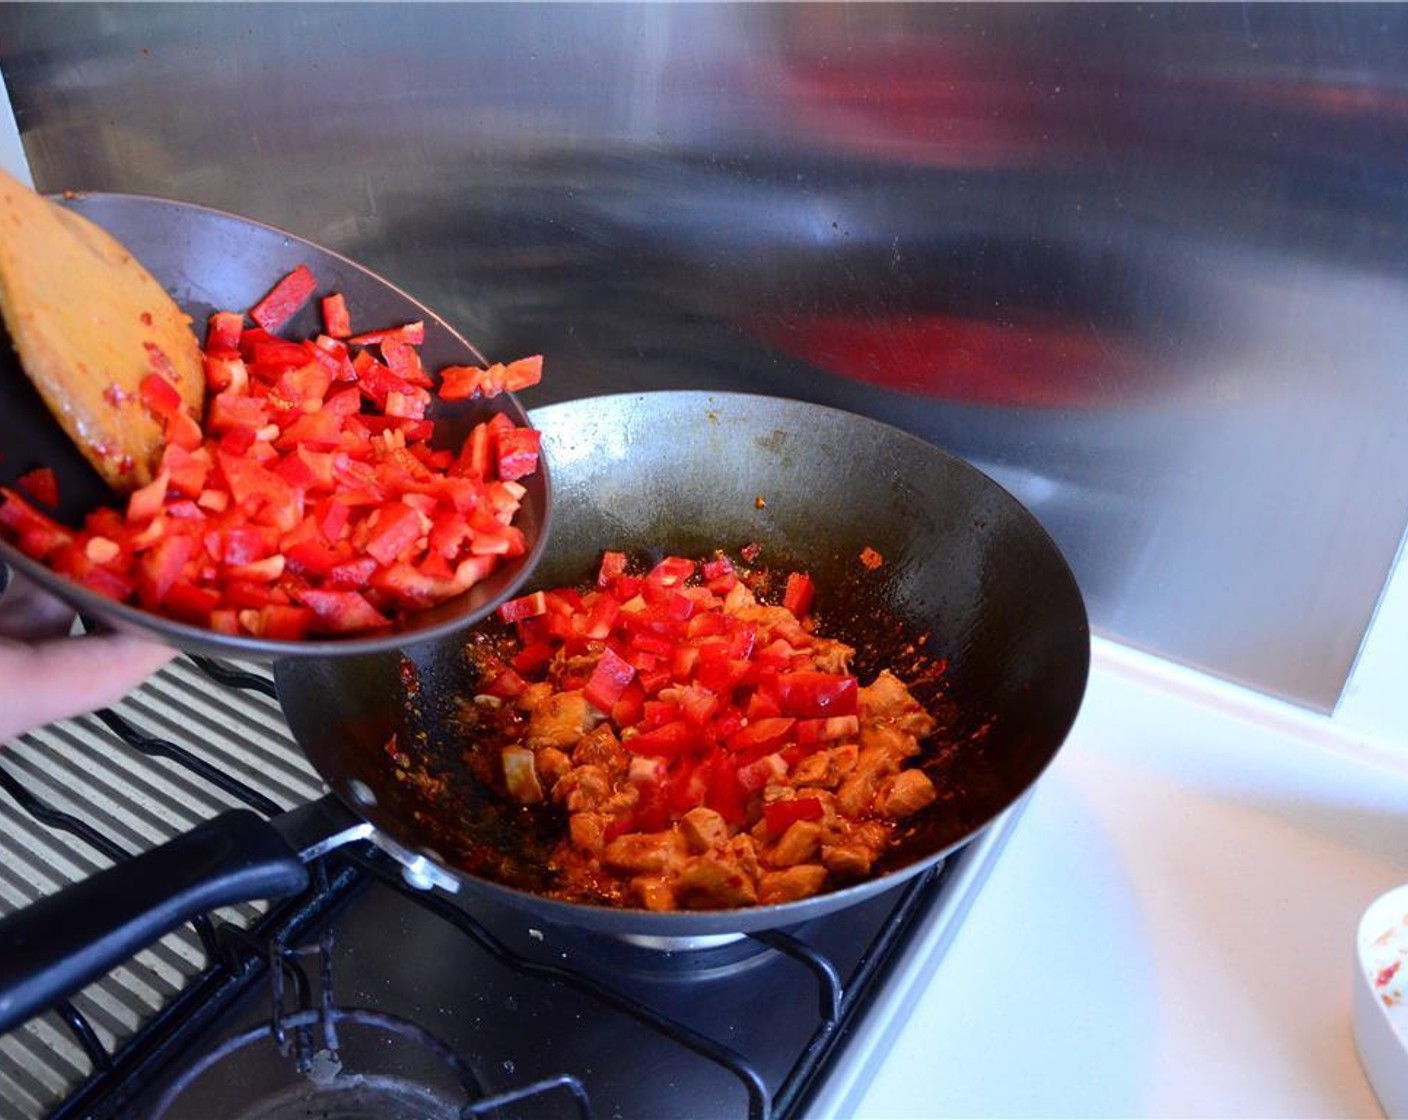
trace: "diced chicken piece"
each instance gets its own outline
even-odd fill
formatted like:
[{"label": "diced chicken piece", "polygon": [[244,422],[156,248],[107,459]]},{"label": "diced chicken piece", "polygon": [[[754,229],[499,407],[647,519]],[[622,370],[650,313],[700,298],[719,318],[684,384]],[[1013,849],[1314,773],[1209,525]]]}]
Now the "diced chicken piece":
[{"label": "diced chicken piece", "polygon": [[897,764],[919,752],[918,740],[892,723],[882,722],[863,726],[860,734],[859,743],[862,752],[882,753]]},{"label": "diced chicken piece", "polygon": [[811,648],[811,655],[816,664],[816,668],[824,672],[849,675],[851,662],[855,651],[853,647],[834,639],[814,638]]},{"label": "diced chicken piece", "polygon": [[681,832],[691,851],[696,854],[703,853],[715,848],[722,848],[729,840],[729,829],[727,823],[719,813],[704,806],[700,806],[690,810],[683,815],[679,823]]},{"label": "diced chicken piece", "polygon": [[737,864],[750,879],[756,880],[760,869],[756,846],[752,837],[744,832],[730,838],[725,848],[726,856]]},{"label": "diced chicken piece", "polygon": [[935,801],[937,793],[930,779],[921,769],[907,769],[884,780],[877,790],[873,804],[875,811],[884,817],[898,819],[911,815]]},{"label": "diced chicken piece", "polygon": [[891,721],[900,729],[921,738],[933,731],[934,721],[899,679],[888,670],[883,670],[870,685],[860,688],[858,700],[862,722]]},{"label": "diced chicken piece", "polygon": [[612,786],[609,776],[599,766],[584,765],[576,767],[559,779],[553,789],[553,799],[566,807],[570,812],[599,810],[612,795]]},{"label": "diced chicken piece", "polygon": [[503,749],[501,755],[504,779],[510,797],[521,804],[536,804],[544,801],[545,793],[537,773],[534,751],[521,746],[511,746]]},{"label": "diced chicken piece", "polygon": [[756,599],[752,604],[742,603],[730,612],[742,621],[758,623],[761,627],[769,629],[791,626],[795,627],[796,623],[791,613],[781,606],[756,604]]},{"label": "diced chicken piece", "polygon": [[579,765],[589,764],[598,766],[610,773],[620,772],[628,766],[630,756],[621,745],[610,724],[603,722],[583,736],[572,749],[572,761]]},{"label": "diced chicken piece", "polygon": [[660,875],[644,875],[633,878],[630,885],[632,894],[641,908],[657,912],[671,911],[678,908],[674,890],[669,881]]},{"label": "diced chicken piece", "polygon": [[531,712],[539,707],[553,695],[554,687],[550,682],[543,681],[529,684],[517,699],[517,707],[526,712]]},{"label": "diced chicken piece", "polygon": [[554,747],[547,747],[536,752],[536,761],[539,777],[547,789],[552,789],[558,781],[573,769],[573,761],[567,753]]},{"label": "diced chicken piece", "polygon": [[690,857],[685,863],[673,883],[675,896],[681,906],[691,909],[710,909],[729,908],[755,904],[758,899],[757,891],[752,877],[746,873],[737,861],[712,853]]},{"label": "diced chicken piece", "polygon": [[532,709],[524,742],[531,748],[555,747],[569,751],[597,721],[598,717],[586,700],[581,690],[555,693]]},{"label": "diced chicken piece", "polygon": [[616,816],[622,815],[630,811],[639,803],[641,796],[640,787],[632,785],[626,785],[609,796],[600,806],[600,811]]},{"label": "diced chicken piece", "polygon": [[596,812],[578,812],[570,815],[568,821],[570,839],[573,845],[579,849],[594,853],[600,853],[606,845],[605,835],[606,829],[611,819],[607,814]]},{"label": "diced chicken piece", "polygon": [[863,877],[869,874],[874,863],[888,842],[889,832],[885,825],[875,821],[848,824],[835,841],[822,845],[822,862],[835,874],[841,878]]},{"label": "diced chicken piece", "polygon": [[741,611],[756,606],[756,599],[752,591],[744,583],[739,582],[727,593],[722,610],[728,614],[736,614]]},{"label": "diced chicken piece", "polygon": [[845,779],[836,791],[836,809],[845,816],[852,818],[858,817],[870,807],[879,779],[873,772],[858,772]]},{"label": "diced chicken piece", "polygon": [[663,758],[641,755],[630,758],[628,771],[629,779],[635,785],[654,785],[663,783],[668,776],[668,764]]},{"label": "diced chicken piece", "polygon": [[847,743],[829,749],[829,754],[839,781],[843,779],[854,771],[859,757],[859,746],[854,743]]},{"label": "diced chicken piece", "polygon": [[828,874],[826,867],[816,864],[801,864],[776,871],[765,872],[761,877],[758,886],[758,901],[764,904],[776,904],[799,900],[819,893],[825,885]]},{"label": "diced chicken piece", "polygon": [[858,747],[854,744],[845,744],[838,747],[816,751],[802,760],[792,771],[791,778],[795,786],[834,790],[846,776],[854,770],[858,756]]},{"label": "diced chicken piece", "polygon": [[853,842],[822,846],[821,852],[822,864],[839,879],[859,879],[868,875],[874,862],[877,853],[866,845]]},{"label": "diced chicken piece", "polygon": [[877,781],[899,771],[906,756],[897,752],[892,742],[884,742],[877,745],[861,746],[852,776],[869,776]]},{"label": "diced chicken piece", "polygon": [[774,867],[781,868],[814,861],[819,850],[823,829],[821,822],[812,820],[793,821],[779,840],[767,853],[767,862]]},{"label": "diced chicken piece", "polygon": [[791,771],[792,783],[798,787],[817,786],[826,786],[834,783],[830,756],[828,751],[822,750],[803,758]]},{"label": "diced chicken piece", "polygon": [[605,864],[618,870],[637,873],[660,873],[671,867],[684,853],[684,844],[682,839],[673,829],[654,833],[627,833],[616,838],[606,845],[602,857]]}]

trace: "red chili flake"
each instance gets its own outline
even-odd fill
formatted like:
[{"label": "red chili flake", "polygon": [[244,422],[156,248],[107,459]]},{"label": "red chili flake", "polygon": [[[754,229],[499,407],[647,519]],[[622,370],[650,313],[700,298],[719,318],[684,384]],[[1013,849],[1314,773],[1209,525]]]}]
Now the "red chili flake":
[{"label": "red chili flake", "polygon": [[872,571],[877,569],[884,564],[884,559],[881,553],[869,546],[868,546],[861,551],[859,559],[863,566]]},{"label": "red chili flake", "polygon": [[140,316],[140,320],[143,325],[150,326],[154,323],[152,314],[147,311],[143,311]]},{"label": "red chili flake", "polygon": [[1396,961],[1380,970],[1377,975],[1375,981],[1375,985],[1381,988],[1387,986],[1392,980],[1400,968],[1402,961]]}]

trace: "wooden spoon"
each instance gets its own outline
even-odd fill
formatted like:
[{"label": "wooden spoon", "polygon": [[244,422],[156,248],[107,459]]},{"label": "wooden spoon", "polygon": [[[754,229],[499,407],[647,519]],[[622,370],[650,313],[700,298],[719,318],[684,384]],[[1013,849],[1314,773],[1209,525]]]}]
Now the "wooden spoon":
[{"label": "wooden spoon", "polygon": [[140,385],[149,374],[158,373],[177,390],[187,408],[198,418],[205,391],[201,351],[188,318],[147,270],[115,239],[88,220],[41,196],[0,170],[0,310],[23,369],[70,438],[113,489],[125,493],[149,482],[157,473],[165,443],[163,425],[143,402]]}]

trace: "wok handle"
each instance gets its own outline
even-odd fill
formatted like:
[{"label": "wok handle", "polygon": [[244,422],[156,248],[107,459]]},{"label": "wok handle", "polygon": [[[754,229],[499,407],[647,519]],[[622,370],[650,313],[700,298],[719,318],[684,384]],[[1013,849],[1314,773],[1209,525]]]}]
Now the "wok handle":
[{"label": "wok handle", "polygon": [[297,893],[308,886],[308,873],[298,854],[272,826],[250,810],[231,810],[160,846],[97,873],[0,920],[0,1035],[87,985],[188,920],[218,906]]}]

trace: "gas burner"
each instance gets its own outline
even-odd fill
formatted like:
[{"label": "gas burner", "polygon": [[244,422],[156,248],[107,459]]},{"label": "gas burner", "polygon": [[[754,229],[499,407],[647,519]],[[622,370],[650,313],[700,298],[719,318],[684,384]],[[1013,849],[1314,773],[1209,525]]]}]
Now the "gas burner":
[{"label": "gas burner", "polygon": [[407,1020],[366,1009],[329,1008],[305,1011],[281,1019],[281,1027],[303,1036],[304,1032],[336,1035],[317,1050],[298,1046],[296,1055],[275,1043],[272,1029],[265,1025],[231,1037],[205,1055],[167,1089],[154,1108],[150,1120],[203,1120],[214,1114],[237,1120],[459,1120],[471,1101],[482,1095],[471,1072],[458,1056],[435,1037]]},{"label": "gas burner", "polygon": [[695,937],[678,937],[602,934],[583,931],[555,930],[544,934],[545,939],[572,952],[604,973],[654,981],[686,983],[730,977],[754,968],[776,952],[763,938],[741,933]]}]

